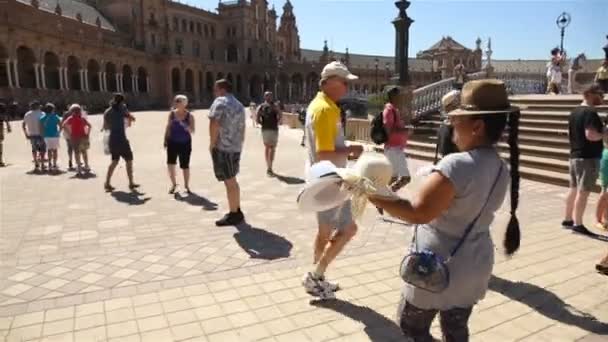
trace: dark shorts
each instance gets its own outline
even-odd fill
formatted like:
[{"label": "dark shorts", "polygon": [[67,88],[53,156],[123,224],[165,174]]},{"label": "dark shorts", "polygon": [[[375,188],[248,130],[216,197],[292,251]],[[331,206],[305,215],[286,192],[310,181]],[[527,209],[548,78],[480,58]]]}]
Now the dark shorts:
[{"label": "dark shorts", "polygon": [[31,144],[32,150],[32,152],[46,152],[46,145],[42,136],[36,136],[30,136],[29,139]]},{"label": "dark shorts", "polygon": [[592,191],[597,181],[600,171],[600,159],[587,159],[577,158],[575,159],[570,159],[570,187],[583,191]]},{"label": "dark shorts", "polygon": [[120,142],[110,142],[110,147],[111,161],[117,161],[121,158],[128,162],[133,161],[133,154],[128,140]]},{"label": "dark shorts", "polygon": [[191,141],[185,142],[177,142],[169,141],[167,144],[167,164],[172,165],[176,165],[177,159],[179,158],[180,169],[189,169],[190,159],[192,147],[191,146]]},{"label": "dark shorts", "polygon": [[225,181],[233,178],[237,176],[239,172],[240,164],[240,152],[229,152],[221,151],[217,149],[213,149],[211,154],[213,163],[214,171],[216,177],[218,181]]}]

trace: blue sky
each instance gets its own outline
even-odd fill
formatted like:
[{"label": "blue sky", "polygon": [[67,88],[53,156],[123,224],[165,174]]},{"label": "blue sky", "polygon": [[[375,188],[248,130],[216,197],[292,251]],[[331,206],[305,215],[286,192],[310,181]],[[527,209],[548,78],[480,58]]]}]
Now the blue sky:
[{"label": "blue sky", "polygon": [[[548,1],[496,0],[492,1],[478,0],[413,0],[408,12],[409,16],[415,20],[410,31],[410,56],[429,47],[442,37],[449,35],[467,47],[474,48],[476,37],[480,36],[485,43],[490,36],[492,40],[493,59],[546,59],[550,49],[560,44],[560,34],[555,22],[558,15],[564,11],[571,13],[572,21],[565,34],[565,48],[571,56],[584,51],[588,58],[603,58],[602,46],[607,42],[605,37],[608,32],[608,0],[576,0]],[[392,0],[292,0],[298,24],[302,48],[321,49],[326,38],[335,51],[344,51],[347,46],[352,53],[394,55],[394,29],[390,21],[398,14]],[[216,9],[218,0],[181,0],[187,3],[208,9]],[[268,0],[269,4],[275,4],[279,17],[285,0]]]}]

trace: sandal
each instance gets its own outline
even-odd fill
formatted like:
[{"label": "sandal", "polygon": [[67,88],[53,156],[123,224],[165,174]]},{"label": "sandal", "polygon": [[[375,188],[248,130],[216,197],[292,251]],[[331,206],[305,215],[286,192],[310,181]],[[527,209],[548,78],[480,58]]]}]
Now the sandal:
[{"label": "sandal", "polygon": [[113,192],[111,191],[115,190],[115,188],[109,184],[105,184],[104,187],[105,191],[108,192]]},{"label": "sandal", "polygon": [[129,188],[130,190],[134,190],[140,187],[140,185],[135,183],[131,183],[130,185],[129,183]]},{"label": "sandal", "polygon": [[170,194],[174,194],[176,190],[177,186],[176,184],[175,184],[170,187],[172,188],[170,188],[168,193]]}]

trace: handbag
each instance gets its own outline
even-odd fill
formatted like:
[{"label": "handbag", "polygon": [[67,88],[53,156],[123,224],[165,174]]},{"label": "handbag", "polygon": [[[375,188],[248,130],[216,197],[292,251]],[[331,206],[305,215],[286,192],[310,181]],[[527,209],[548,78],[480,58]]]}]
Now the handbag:
[{"label": "handbag", "polygon": [[485,203],[479,213],[467,227],[463,235],[446,260],[429,249],[425,249],[419,250],[417,244],[417,226],[414,233],[414,247],[413,251],[405,256],[401,262],[399,272],[402,279],[407,283],[416,287],[435,293],[439,293],[445,290],[449,285],[450,280],[449,265],[453,257],[461,247],[483,212],[501,176],[503,167],[501,161],[498,174],[489,193]]}]

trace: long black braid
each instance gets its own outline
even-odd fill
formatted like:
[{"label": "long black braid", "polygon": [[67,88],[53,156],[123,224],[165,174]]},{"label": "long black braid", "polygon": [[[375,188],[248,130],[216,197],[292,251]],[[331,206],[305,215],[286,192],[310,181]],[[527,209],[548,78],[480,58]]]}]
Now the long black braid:
[{"label": "long black braid", "polygon": [[521,236],[520,227],[516,212],[518,207],[519,197],[520,176],[519,169],[519,164],[520,152],[518,142],[520,112],[516,111],[509,115],[509,129],[508,140],[510,159],[511,191],[510,196],[510,219],[505,234],[503,244],[507,255],[512,255],[519,249]]}]

